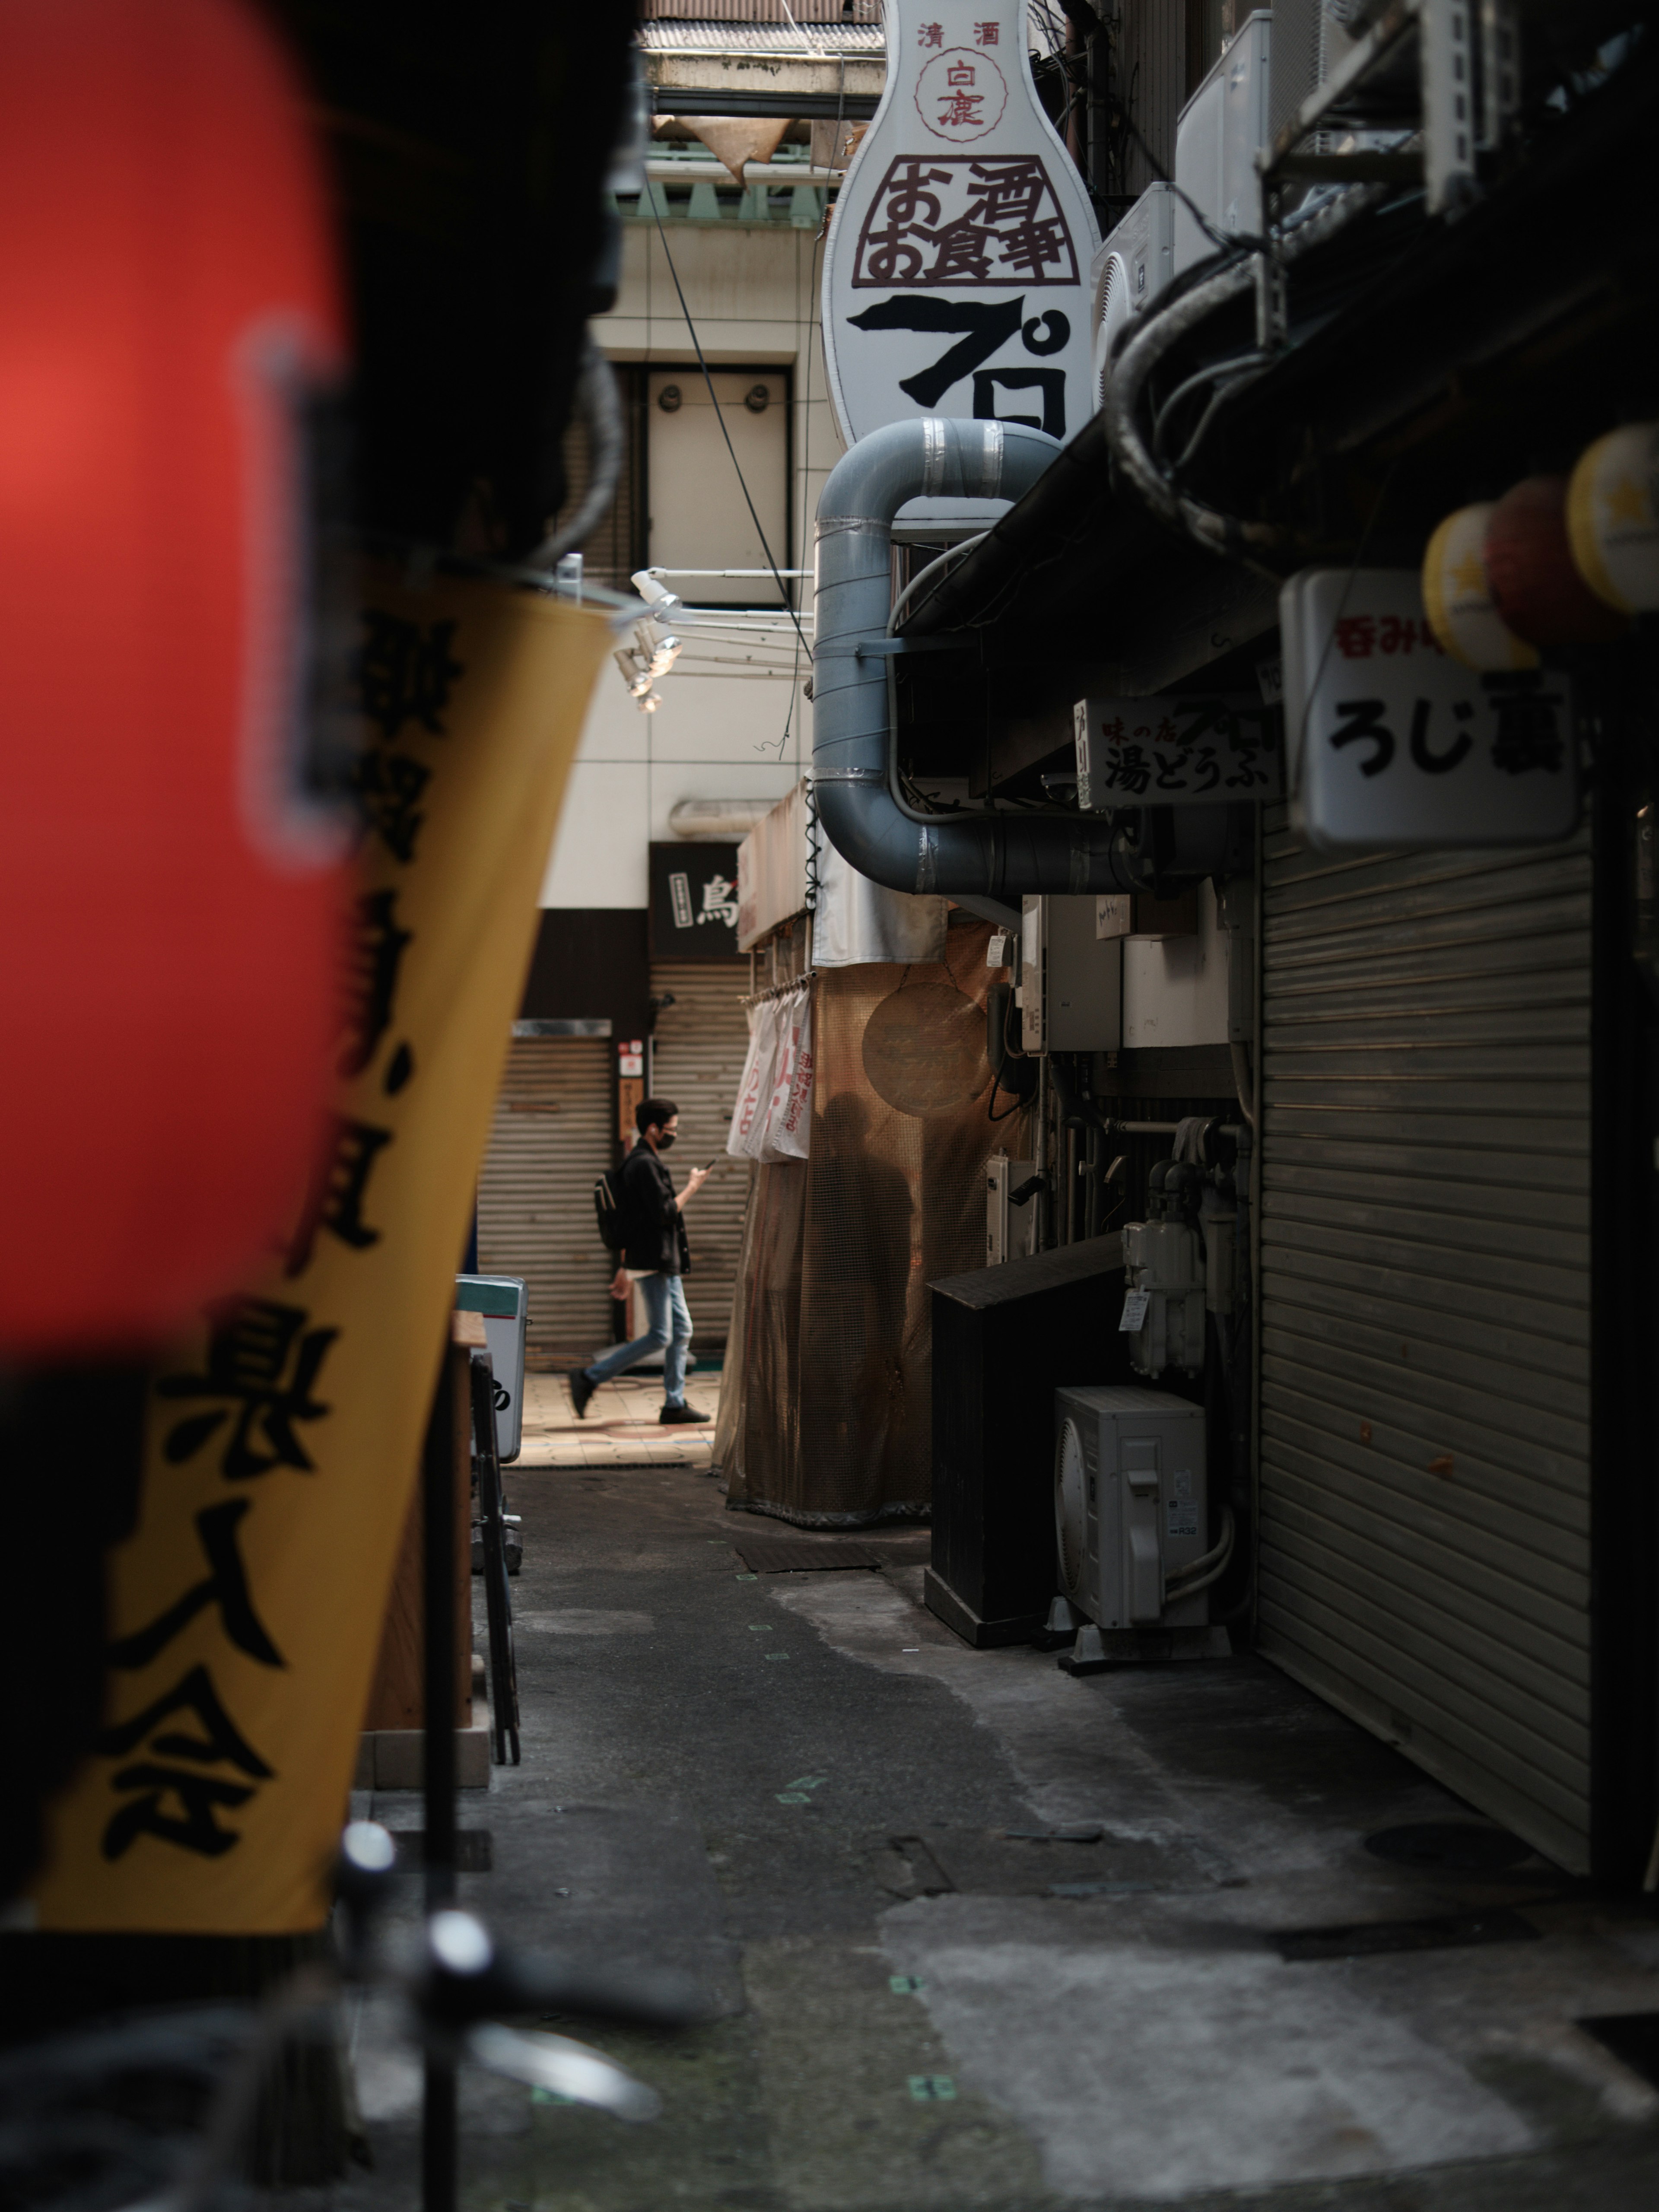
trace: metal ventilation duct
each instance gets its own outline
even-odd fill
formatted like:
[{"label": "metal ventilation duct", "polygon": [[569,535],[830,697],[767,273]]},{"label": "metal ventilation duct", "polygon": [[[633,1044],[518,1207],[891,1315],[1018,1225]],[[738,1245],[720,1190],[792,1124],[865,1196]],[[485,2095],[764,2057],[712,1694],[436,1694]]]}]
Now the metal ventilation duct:
[{"label": "metal ventilation duct", "polygon": [[[889,684],[891,525],[897,510],[915,496],[1019,498],[1047,468],[1060,450],[1055,441],[1033,429],[995,422],[924,418],[887,425],[854,445],[830,473],[817,509],[813,784],[819,819],[833,846],[862,874],[897,891],[1015,901],[1024,894],[1080,894],[1149,887],[1151,862],[1109,818],[993,812],[922,817],[900,803],[891,763]],[[1226,828],[1225,808],[1175,811],[1176,847],[1163,862],[1163,877],[1208,875],[1219,865]]]}]

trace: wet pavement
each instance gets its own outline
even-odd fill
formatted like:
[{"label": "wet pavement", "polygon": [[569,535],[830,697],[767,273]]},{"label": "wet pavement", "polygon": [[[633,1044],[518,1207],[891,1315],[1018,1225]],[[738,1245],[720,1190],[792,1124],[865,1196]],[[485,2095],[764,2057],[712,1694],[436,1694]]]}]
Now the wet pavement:
[{"label": "wet pavement", "polygon": [[[515,1595],[524,1761],[462,1799],[463,1824],[489,1830],[493,1865],[459,1888],[502,1935],[580,1959],[678,1966],[708,1989],[711,2022],[680,2036],[592,2035],[662,2093],[664,2117],[635,2128],[472,2072],[462,2093],[464,2203],[485,2212],[652,2212],[665,2205],[814,2212],[1025,2212],[1188,2203],[1378,2212],[1646,2212],[1659,2198],[1659,2094],[1575,2022],[1659,2009],[1659,1925],[1635,1900],[1601,1900],[1534,1858],[1481,1878],[1382,1859],[1364,1846],[1379,1830],[1479,1817],[1311,1695],[1252,1656],[1073,1680],[1038,1652],[971,1653],[919,1605],[925,1534],[874,1534],[881,1570],[750,1577],[731,1544],[758,1524],[728,1514],[714,1482],[698,1465],[549,1464],[534,1438],[509,1480],[526,1547]],[[417,2203],[419,2070],[378,2000],[352,2019],[360,2099],[376,2167],[328,2193],[341,2212]],[[418,1798],[381,1795],[372,1809],[396,1828],[420,1826]]]}]

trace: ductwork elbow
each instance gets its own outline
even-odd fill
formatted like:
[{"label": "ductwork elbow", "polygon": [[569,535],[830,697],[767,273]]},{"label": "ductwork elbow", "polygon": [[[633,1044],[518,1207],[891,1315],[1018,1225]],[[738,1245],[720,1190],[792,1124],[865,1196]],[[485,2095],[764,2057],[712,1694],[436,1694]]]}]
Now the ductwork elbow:
[{"label": "ductwork elbow", "polygon": [[903,892],[1016,900],[1024,894],[1077,894],[1144,887],[1145,875],[1105,823],[1049,817],[913,821],[899,809],[890,787],[888,690],[884,659],[859,650],[884,637],[891,605],[890,550],[893,517],[905,502],[921,496],[1019,498],[1044,471],[1060,449],[1056,440],[1020,425],[974,420],[924,418],[887,425],[854,445],[832,470],[818,501],[816,550],[813,781],[818,818],[834,847],[860,874]]}]

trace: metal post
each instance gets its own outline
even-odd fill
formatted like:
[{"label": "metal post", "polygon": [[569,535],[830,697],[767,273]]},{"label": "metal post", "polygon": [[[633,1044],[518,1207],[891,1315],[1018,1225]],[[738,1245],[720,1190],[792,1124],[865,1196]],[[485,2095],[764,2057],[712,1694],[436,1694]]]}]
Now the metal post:
[{"label": "metal post", "polygon": [[[446,1342],[424,1446],[422,1462],[423,1753],[425,1898],[428,1915],[453,1903],[455,1893],[456,1793],[455,1418],[452,1353]],[[422,2118],[422,2212],[455,2212],[458,2185],[457,2069],[453,2058],[428,2051],[425,2057]]]},{"label": "metal post", "polygon": [[[1036,1175],[1044,1176],[1048,1168],[1047,1120],[1048,1062],[1046,1054],[1039,1056],[1033,1134],[1033,1167]],[[1050,1249],[1053,1240],[1051,1235],[1052,1209],[1048,1191],[1040,1188],[1031,1201],[1034,1217],[1034,1249],[1040,1252]]]}]

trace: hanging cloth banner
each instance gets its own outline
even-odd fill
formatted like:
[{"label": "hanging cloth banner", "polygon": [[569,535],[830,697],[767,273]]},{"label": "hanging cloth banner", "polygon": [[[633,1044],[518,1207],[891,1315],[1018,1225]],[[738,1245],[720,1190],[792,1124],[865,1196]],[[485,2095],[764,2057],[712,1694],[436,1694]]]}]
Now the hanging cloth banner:
[{"label": "hanging cloth banner", "polygon": [[[842,186],[825,251],[821,322],[832,407],[842,438],[849,445],[890,422],[935,416],[1029,424],[1063,441],[1079,432],[1097,408],[1091,385],[1091,258],[1099,237],[1089,196],[1079,171],[1038,100],[1030,72],[1025,0],[887,0],[887,73],[882,102]],[[907,503],[899,522],[970,528],[988,526],[1003,510],[1004,502],[932,496]]]},{"label": "hanging cloth banner", "polygon": [[757,1158],[771,1097],[779,1041],[779,1000],[767,998],[750,1009],[750,1038],[737,1104],[734,1109],[726,1146],[727,1154],[742,1158]]},{"label": "hanging cloth banner", "polygon": [[366,740],[357,774],[366,817],[337,1101],[307,1205],[269,1273],[216,1308],[154,1381],[140,1525],[112,1558],[109,1719],[98,1752],[50,1811],[48,1863],[34,1890],[35,1925],[54,1930],[265,1935],[306,1932],[321,1924],[371,1680],[474,1192],[535,930],[537,893],[593,681],[611,641],[604,618],[495,584],[439,578],[424,589],[376,569],[367,575],[357,679]]},{"label": "hanging cloth banner", "polygon": [[807,1158],[811,1092],[811,990],[809,983],[780,1000],[780,1038],[774,1079],[758,1156],[763,1164],[774,1164]]}]

